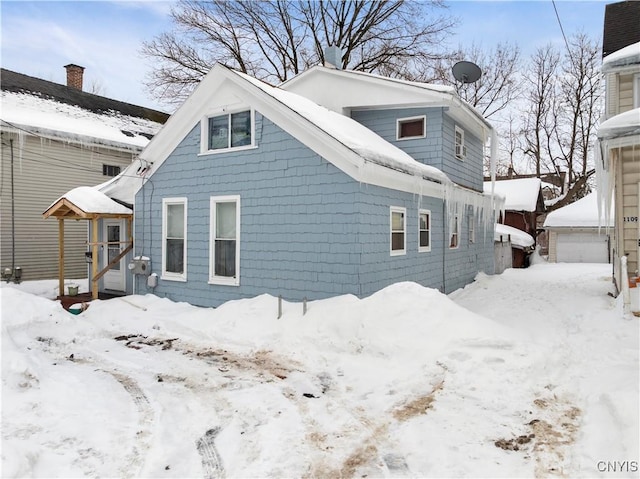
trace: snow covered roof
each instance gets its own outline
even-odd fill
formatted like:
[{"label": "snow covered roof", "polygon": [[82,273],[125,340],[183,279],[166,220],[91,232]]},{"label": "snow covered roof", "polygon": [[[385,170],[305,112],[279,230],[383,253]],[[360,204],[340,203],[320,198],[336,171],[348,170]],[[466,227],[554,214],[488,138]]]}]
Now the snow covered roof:
[{"label": "snow covered roof", "polygon": [[486,132],[493,129],[490,123],[473,107],[459,97],[454,87],[449,86],[392,78],[370,73],[315,66],[280,84],[279,88],[299,94],[333,110],[340,112],[372,107],[381,108],[395,108],[403,105],[413,107],[420,105],[440,106],[448,108],[448,114],[481,137],[488,136]]},{"label": "snow covered roof", "polygon": [[499,223],[497,223],[494,233],[494,241],[500,241],[501,237],[505,238],[510,236],[512,247],[523,249],[531,248],[534,244],[534,240],[532,236],[525,232],[516,228]]},{"label": "snow covered roof", "polygon": [[417,161],[401,149],[390,143],[360,123],[348,117],[332,111],[302,96],[269,85],[248,75],[238,72],[234,72],[286,106],[293,111],[356,153],[364,159],[380,165],[427,177],[442,182],[450,182],[449,178],[440,170],[432,166],[425,165]]},{"label": "snow covered roof", "polygon": [[602,72],[605,73],[632,65],[640,64],[640,42],[636,42],[608,55],[602,60]]},{"label": "snow covered roof", "polygon": [[598,209],[598,200],[596,192],[593,192],[573,203],[572,203],[547,214],[543,227],[586,227],[613,226],[613,205],[611,205],[612,209],[609,219],[609,225],[603,224],[605,220],[601,218]]},{"label": "snow covered roof", "polygon": [[351,118],[332,111],[300,95],[277,88],[217,63],[204,78],[190,96],[170,118],[159,133],[139,156],[152,165],[150,175],[154,174],[189,132],[206,117],[216,111],[222,112],[232,102],[236,108],[250,108],[259,112],[282,129],[355,180],[364,183],[442,198],[445,194],[445,189],[453,184],[446,174],[435,167],[424,165]]},{"label": "snow covered roof", "polygon": [[123,115],[117,112],[98,113],[72,105],[59,102],[53,99],[40,97],[32,93],[19,93],[2,90],[0,101],[0,117],[3,125],[47,137],[75,141],[86,144],[91,144],[137,151],[145,147],[161,127],[161,124],[145,119]]},{"label": "snow covered roof", "polygon": [[640,134],[640,108],[636,108],[612,117],[600,124],[598,131],[598,138],[604,140]]},{"label": "snow covered roof", "polygon": [[[505,202],[504,209],[514,211],[527,211],[531,212],[536,211],[541,189],[541,180],[538,178],[518,178],[520,179],[501,180],[495,182],[495,194],[505,198]],[[491,193],[492,189],[492,182],[488,181],[484,183],[484,193]]]},{"label": "snow covered roof", "polygon": [[57,216],[68,216],[68,214],[85,217],[93,215],[130,215],[134,212],[129,208],[122,205],[109,197],[95,187],[86,186],[82,186],[73,189],[63,195],[51,204],[43,214],[45,218],[53,214],[58,210],[62,209],[62,212],[58,211]]}]

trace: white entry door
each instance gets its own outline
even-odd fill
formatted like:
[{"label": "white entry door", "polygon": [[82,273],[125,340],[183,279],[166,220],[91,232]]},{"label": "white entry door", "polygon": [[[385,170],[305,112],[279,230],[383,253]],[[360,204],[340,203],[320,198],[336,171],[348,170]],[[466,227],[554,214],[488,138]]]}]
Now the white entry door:
[{"label": "white entry door", "polygon": [[[125,238],[125,226],[123,220],[103,220],[103,237],[107,244],[103,247],[102,262],[102,269],[106,266],[123,251]],[[104,289],[118,291],[125,291],[125,269],[124,258],[123,258],[113,266],[103,277],[103,283]]]}]

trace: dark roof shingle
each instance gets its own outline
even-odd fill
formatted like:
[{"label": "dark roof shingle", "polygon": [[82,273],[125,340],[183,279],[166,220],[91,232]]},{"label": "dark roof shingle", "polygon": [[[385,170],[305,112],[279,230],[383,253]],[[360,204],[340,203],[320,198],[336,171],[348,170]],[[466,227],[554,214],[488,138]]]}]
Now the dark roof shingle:
[{"label": "dark roof shingle", "polygon": [[0,90],[18,93],[31,93],[46,98],[52,99],[65,104],[74,105],[89,111],[97,113],[117,112],[129,116],[146,119],[157,123],[164,124],[168,118],[169,114],[152,109],[127,103],[82,91],[68,86],[44,80],[26,75],[2,68],[0,72]]}]

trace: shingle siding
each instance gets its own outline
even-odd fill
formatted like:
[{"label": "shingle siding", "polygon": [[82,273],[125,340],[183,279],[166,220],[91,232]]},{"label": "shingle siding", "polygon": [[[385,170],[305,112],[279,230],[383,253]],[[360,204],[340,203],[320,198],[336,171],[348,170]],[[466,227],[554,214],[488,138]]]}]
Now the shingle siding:
[{"label": "shingle siding", "polygon": [[[467,156],[463,161],[455,157],[455,128],[456,124],[446,113],[444,108],[406,108],[401,109],[351,111],[351,117],[407,153],[418,161],[442,170],[451,180],[460,185],[479,191],[483,191],[483,142],[460,125],[465,132],[465,144],[467,148]],[[426,116],[426,137],[422,138],[398,140],[396,131],[398,119],[415,117]]]},{"label": "shingle siding", "polygon": [[[488,251],[481,242],[471,247],[466,242],[456,251],[443,250],[445,239],[442,200],[360,183],[354,180],[261,115],[256,113],[256,149],[199,156],[200,126],[196,125],[136,197],[135,225],[136,239],[152,259],[153,271],[161,271],[162,197],[184,197],[188,199],[187,230],[187,282],[160,280],[154,291],[158,295],[203,306],[218,306],[225,301],[267,293],[290,300],[317,299],[343,294],[365,296],[397,281],[414,281],[427,286],[449,291],[472,280],[477,271],[469,259],[486,254],[492,262],[492,242]],[[240,195],[240,286],[209,285],[209,242],[210,196]],[[390,206],[406,207],[407,235],[407,253],[400,256],[390,256]],[[420,208],[431,210],[431,252],[418,252],[418,212]],[[136,278],[136,293],[147,293],[145,278]],[[445,284],[443,277],[444,266],[454,278]]]},{"label": "shingle siding", "polygon": [[[404,151],[418,161],[442,170],[442,159],[443,141],[442,137],[443,121],[443,108],[411,108],[409,109],[396,109],[374,110],[352,111],[351,117],[376,133],[386,140]],[[426,119],[426,138],[397,140],[397,119],[415,117],[424,115]]]}]

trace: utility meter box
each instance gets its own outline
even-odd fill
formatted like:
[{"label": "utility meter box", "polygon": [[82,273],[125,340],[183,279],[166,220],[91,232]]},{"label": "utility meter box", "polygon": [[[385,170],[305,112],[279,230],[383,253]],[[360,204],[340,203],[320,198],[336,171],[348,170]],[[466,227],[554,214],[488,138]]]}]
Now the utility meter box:
[{"label": "utility meter box", "polygon": [[151,272],[151,263],[150,258],[146,257],[135,257],[132,261],[128,266],[132,273],[138,275],[144,275],[148,276]]}]

